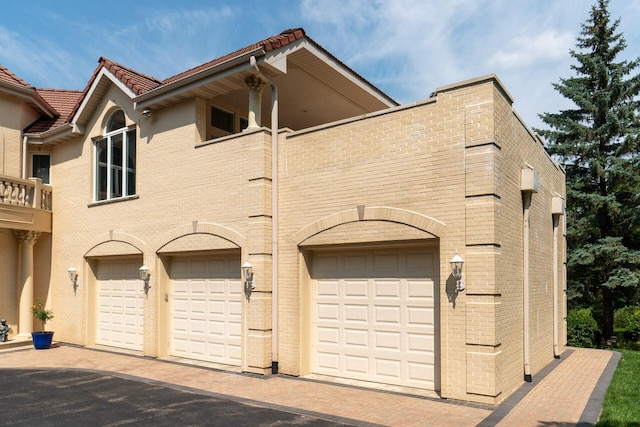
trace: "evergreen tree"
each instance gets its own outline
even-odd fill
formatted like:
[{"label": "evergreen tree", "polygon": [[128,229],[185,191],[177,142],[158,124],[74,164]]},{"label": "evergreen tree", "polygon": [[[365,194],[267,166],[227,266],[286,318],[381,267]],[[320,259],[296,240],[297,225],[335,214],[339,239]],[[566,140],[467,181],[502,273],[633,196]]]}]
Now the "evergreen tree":
[{"label": "evergreen tree", "polygon": [[539,116],[551,129],[537,130],[549,142],[548,151],[565,165],[567,176],[568,297],[571,305],[590,305],[602,313],[601,330],[604,338],[613,335],[613,310],[618,306],[637,301],[640,278],[640,169],[639,138],[640,128],[639,111],[640,75],[631,73],[640,66],[640,59],[616,62],[616,57],[627,47],[623,35],[616,32],[620,20],[611,21],[608,9],[609,0],[599,0],[591,7],[590,18],[583,24],[575,49],[569,53],[578,63],[572,67],[576,75],[552,85],[558,92],[573,102],[575,108],[553,113],[544,113]]}]

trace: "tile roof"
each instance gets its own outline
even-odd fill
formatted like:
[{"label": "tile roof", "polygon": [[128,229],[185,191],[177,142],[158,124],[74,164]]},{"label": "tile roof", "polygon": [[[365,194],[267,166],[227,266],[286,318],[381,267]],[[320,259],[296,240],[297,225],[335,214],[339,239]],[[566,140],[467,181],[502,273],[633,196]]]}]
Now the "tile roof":
[{"label": "tile roof", "polygon": [[202,71],[208,69],[249,52],[261,49],[268,51],[284,46],[301,38],[305,37],[304,29],[298,28],[284,31],[280,34],[266,39],[238,50],[231,53],[198,66],[161,81],[153,77],[144,74],[103,57],[98,60],[99,64],[93,74],[69,116],[69,120],[74,116],[102,68],[106,68],[108,70],[137,95],[139,95],[161,86],[167,85]]},{"label": "tile roof", "polygon": [[22,86],[26,88],[34,88],[31,85],[11,72],[5,67],[0,64],[0,81],[2,81]]},{"label": "tile roof", "polygon": [[144,93],[159,86],[163,83],[154,77],[148,76],[103,57],[101,57],[99,61],[100,65],[108,70],[113,74],[137,95]]},{"label": "tile roof", "polygon": [[83,92],[70,90],[46,89],[36,89],[36,92],[51,106],[59,113],[59,116],[53,118],[43,117],[37,120],[25,129],[25,133],[41,133],[61,125],[69,122],[73,112],[81,99]]},{"label": "tile roof", "polygon": [[218,58],[168,78],[162,81],[163,85],[169,84],[197,73],[213,67],[236,57],[242,56],[243,54],[254,51],[259,49],[263,49],[267,52],[281,47],[293,42],[306,36],[305,31],[301,28],[286,30],[279,34],[250,45]]},{"label": "tile roof", "polygon": [[71,121],[80,107],[102,69],[106,69],[116,77],[136,95],[140,95],[162,86],[166,86],[214,67],[245,54],[260,50],[267,52],[280,48],[301,39],[305,38],[330,57],[359,77],[364,81],[367,81],[352,70],[315,42],[307,37],[305,31],[301,28],[293,28],[284,31],[277,35],[265,39],[180,73],[162,80],[144,74],[103,57],[99,58],[99,63],[83,91],[72,91],[48,89],[35,89],[26,82],[16,76],[0,65],[0,80],[20,85],[32,89],[61,114],[53,118],[41,118],[27,128],[24,132],[31,133],[40,133]]}]

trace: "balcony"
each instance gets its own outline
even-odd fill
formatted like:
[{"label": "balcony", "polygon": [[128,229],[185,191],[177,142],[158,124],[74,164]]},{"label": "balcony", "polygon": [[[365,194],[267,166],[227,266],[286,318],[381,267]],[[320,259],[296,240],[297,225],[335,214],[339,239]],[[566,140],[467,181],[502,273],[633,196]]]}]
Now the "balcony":
[{"label": "balcony", "polygon": [[52,186],[44,185],[39,178],[22,179],[0,176],[0,228],[46,232],[51,233],[52,201]]}]

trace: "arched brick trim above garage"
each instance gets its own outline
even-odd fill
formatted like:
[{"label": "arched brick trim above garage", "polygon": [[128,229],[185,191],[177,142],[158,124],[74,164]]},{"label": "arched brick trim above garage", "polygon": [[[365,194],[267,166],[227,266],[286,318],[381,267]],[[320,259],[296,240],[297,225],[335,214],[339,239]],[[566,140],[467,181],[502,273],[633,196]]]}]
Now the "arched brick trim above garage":
[{"label": "arched brick trim above garage", "polygon": [[231,229],[218,224],[194,221],[190,223],[173,229],[166,233],[161,242],[161,244],[157,251],[158,253],[163,252],[170,251],[170,246],[180,239],[195,235],[209,235],[217,237],[224,240],[219,243],[211,243],[216,246],[208,249],[226,249],[230,247],[241,248],[246,245],[246,238],[241,234]]},{"label": "arched brick trim above garage", "polygon": [[361,206],[354,208],[339,212],[326,217],[312,223],[304,227],[295,234],[294,239],[298,245],[303,245],[306,240],[322,232],[343,224],[352,223],[363,221],[383,221],[406,225],[423,231],[437,237],[441,237],[444,233],[446,229],[446,224],[433,218],[409,210],[382,206]]},{"label": "arched brick trim above garage", "polygon": [[90,243],[89,248],[83,256],[86,258],[101,256],[130,255],[142,255],[146,250],[147,244],[136,237],[127,233],[110,230],[109,232],[102,234],[97,237]]}]

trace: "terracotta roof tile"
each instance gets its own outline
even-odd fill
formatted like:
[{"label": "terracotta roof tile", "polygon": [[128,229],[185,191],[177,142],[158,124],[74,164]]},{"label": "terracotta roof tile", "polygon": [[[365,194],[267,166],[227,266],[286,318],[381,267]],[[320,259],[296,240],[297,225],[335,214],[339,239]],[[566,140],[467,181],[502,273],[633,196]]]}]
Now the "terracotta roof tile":
[{"label": "terracotta roof tile", "polygon": [[22,86],[26,88],[34,88],[31,85],[11,72],[5,67],[0,64],[0,80],[6,82]]},{"label": "terracotta roof tile", "polygon": [[[38,89],[34,91],[61,114],[54,118],[43,118],[30,125],[24,132],[31,133],[39,133],[70,122],[85,98],[102,68],[106,68],[110,72],[137,95],[145,93],[161,86],[167,85],[209,69],[247,53],[262,49],[267,52],[280,48],[305,37],[322,51],[346,68],[350,70],[348,67],[319,45],[307,37],[305,31],[300,27],[286,30],[279,34],[250,45],[208,62],[170,77],[164,80],[159,80],[155,78],[141,73],[103,57],[99,58],[99,63],[83,91],[70,91],[50,89]],[[0,65],[0,80],[34,89],[29,84],[16,76]]]},{"label": "terracotta roof tile", "polygon": [[161,81],[153,77],[141,73],[105,58],[101,56],[99,63],[112,73],[137,95],[148,91],[161,85]]},{"label": "terracotta roof tile", "polygon": [[69,122],[71,116],[82,95],[81,91],[50,89],[36,89],[37,93],[61,115],[53,118],[44,117],[37,120],[25,129],[25,133],[41,133],[61,125]]},{"label": "terracotta roof tile", "polygon": [[305,37],[304,29],[298,28],[286,30],[279,34],[268,38],[208,62],[168,78],[162,81],[163,85],[169,84],[213,67],[236,57],[242,56],[243,54],[260,49],[264,49],[266,51],[270,51],[288,44]]}]

